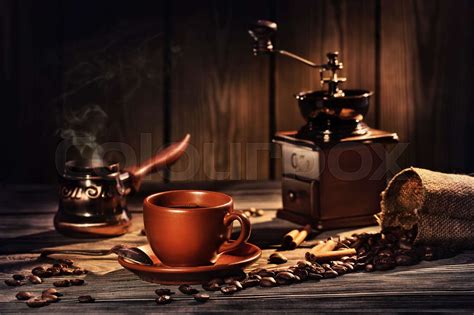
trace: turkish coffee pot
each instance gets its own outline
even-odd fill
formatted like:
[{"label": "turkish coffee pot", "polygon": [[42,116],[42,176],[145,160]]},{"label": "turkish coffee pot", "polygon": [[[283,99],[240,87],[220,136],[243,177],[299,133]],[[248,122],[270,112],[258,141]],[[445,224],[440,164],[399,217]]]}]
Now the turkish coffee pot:
[{"label": "turkish coffee pot", "polygon": [[79,237],[104,237],[121,235],[127,232],[131,225],[131,215],[128,210],[126,196],[139,190],[142,181],[144,177],[176,162],[184,153],[189,144],[190,136],[188,133],[182,140],[167,147],[159,152],[152,158],[141,165],[122,170],[119,163],[107,164],[102,161],[92,160],[72,160],[65,163],[64,171],[60,178],[59,207],[54,219],[54,223],[56,230],[65,235]]}]

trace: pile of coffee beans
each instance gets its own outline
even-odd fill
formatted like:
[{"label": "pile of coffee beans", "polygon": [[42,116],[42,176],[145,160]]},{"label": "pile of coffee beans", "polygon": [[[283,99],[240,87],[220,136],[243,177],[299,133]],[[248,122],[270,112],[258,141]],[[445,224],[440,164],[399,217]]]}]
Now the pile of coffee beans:
[{"label": "pile of coffee beans", "polygon": [[[4,281],[7,286],[22,286],[30,284],[35,285],[43,283],[45,279],[63,276],[69,276],[73,277],[86,274],[89,272],[85,269],[75,266],[73,261],[69,259],[63,259],[58,261],[50,266],[45,266],[43,265],[35,267],[31,270],[31,274],[26,275],[22,274],[14,274],[11,279],[8,279]],[[26,301],[26,305],[30,307],[41,307],[60,301],[60,298],[63,294],[58,291],[54,288],[50,288],[42,291],[41,294],[37,294],[27,291],[19,291],[16,295],[17,300]],[[79,286],[85,284],[84,279],[75,278],[71,279],[63,279],[52,282],[55,287],[60,287]],[[78,302],[82,302],[80,298]]]},{"label": "pile of coffee beans", "polygon": [[366,233],[360,234],[355,234],[341,241],[339,247],[346,247],[353,248],[358,252],[356,256],[345,258],[346,262],[348,260],[354,261],[354,270],[364,270],[368,272],[389,270],[399,266],[408,266],[416,264],[423,260],[429,261],[437,259],[452,257],[458,253],[455,249],[420,245],[413,245],[416,235],[416,227],[410,230],[404,230],[400,228],[389,228],[385,229],[380,233],[370,234]]},{"label": "pile of coffee beans", "polygon": [[[267,288],[294,284],[309,281],[316,282],[325,279],[334,278],[348,273],[360,271],[368,272],[389,270],[399,266],[409,266],[424,260],[429,261],[453,256],[458,253],[453,249],[428,246],[417,246],[413,245],[416,234],[416,228],[409,230],[404,230],[400,228],[390,228],[378,233],[368,234],[370,233],[354,234],[350,237],[337,240],[337,246],[334,250],[352,248],[356,249],[356,255],[342,257],[336,260],[328,261],[318,261],[302,260],[291,266],[269,270],[264,268],[259,268],[246,273],[242,273],[226,278],[216,278],[201,286],[206,291],[219,291],[226,296],[248,288],[257,286]],[[189,285],[183,285],[178,289],[185,294],[193,294],[197,301],[204,300],[198,290]],[[287,259],[281,253],[277,252],[269,256],[269,262],[277,264],[286,263]],[[167,293],[166,289],[157,289],[161,292]]]}]

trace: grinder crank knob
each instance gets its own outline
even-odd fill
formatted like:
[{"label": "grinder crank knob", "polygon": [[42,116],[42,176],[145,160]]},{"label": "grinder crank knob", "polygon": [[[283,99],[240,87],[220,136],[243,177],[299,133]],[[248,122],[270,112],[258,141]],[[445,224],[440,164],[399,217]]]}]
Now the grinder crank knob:
[{"label": "grinder crank knob", "polygon": [[339,53],[338,51],[334,51],[332,52],[328,52],[326,55],[328,59],[327,67],[330,69],[338,70],[343,69],[343,63],[338,60]]},{"label": "grinder crank knob", "polygon": [[254,41],[253,54],[256,56],[260,54],[269,53],[273,52],[273,47],[272,38],[273,34],[277,31],[277,24],[274,22],[266,20],[258,20],[257,23],[250,25],[248,32]]}]

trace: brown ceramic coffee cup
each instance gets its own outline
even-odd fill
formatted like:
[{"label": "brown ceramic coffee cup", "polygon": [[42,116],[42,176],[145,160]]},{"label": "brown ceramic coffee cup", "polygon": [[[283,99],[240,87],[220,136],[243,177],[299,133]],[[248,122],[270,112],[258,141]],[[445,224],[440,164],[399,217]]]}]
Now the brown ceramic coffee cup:
[{"label": "brown ceramic coffee cup", "polygon": [[[147,239],[153,251],[163,264],[170,266],[196,266],[213,264],[221,253],[237,248],[249,238],[251,230],[250,222],[246,216],[241,212],[233,209],[233,201],[231,197],[222,193],[207,191],[178,190],[159,193],[147,197],[144,202],[144,223]],[[235,220],[239,221],[241,226],[240,234],[237,240],[230,241],[230,236],[232,229],[232,224]]]}]

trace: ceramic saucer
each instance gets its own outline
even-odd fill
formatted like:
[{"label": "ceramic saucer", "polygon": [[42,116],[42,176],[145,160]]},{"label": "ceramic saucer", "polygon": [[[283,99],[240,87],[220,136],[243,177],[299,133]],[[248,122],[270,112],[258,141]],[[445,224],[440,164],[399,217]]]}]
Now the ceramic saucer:
[{"label": "ceramic saucer", "polygon": [[163,284],[178,284],[185,283],[189,284],[204,283],[213,278],[229,275],[250,265],[260,257],[262,252],[260,248],[255,245],[248,243],[244,243],[239,247],[230,251],[222,253],[218,258],[215,264],[206,266],[186,267],[170,267],[162,264],[153,252],[150,246],[146,245],[139,247],[142,251],[145,251],[155,264],[152,266],[147,266],[134,263],[119,257],[118,262],[124,267],[137,275],[144,281]]}]

